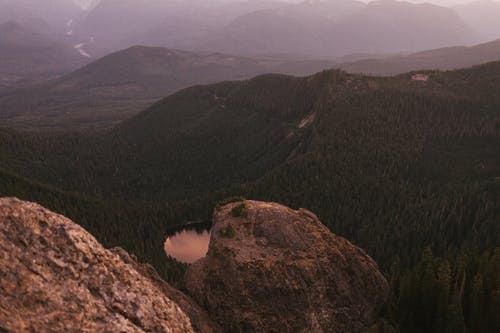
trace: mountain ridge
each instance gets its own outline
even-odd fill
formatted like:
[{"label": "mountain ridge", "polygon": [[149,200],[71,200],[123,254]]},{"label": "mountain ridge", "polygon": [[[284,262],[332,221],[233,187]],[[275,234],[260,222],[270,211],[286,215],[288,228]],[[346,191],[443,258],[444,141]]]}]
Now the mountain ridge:
[{"label": "mountain ridge", "polygon": [[399,55],[375,59],[364,59],[335,66],[349,72],[373,74],[374,75],[396,75],[411,71],[424,70],[451,70],[476,66],[481,64],[500,60],[500,38],[493,41],[471,46],[456,46],[424,51],[406,55]]},{"label": "mountain ridge", "polygon": [[334,61],[297,60],[273,58],[253,58],[214,53],[198,53],[158,47],[133,46],[127,49],[110,54],[57,79],[38,85],[0,95],[0,104],[6,111],[1,116],[7,123],[34,124],[41,126],[40,120],[47,120],[48,126],[63,127],[70,123],[79,123],[83,128],[88,121],[90,128],[94,125],[108,127],[135,114],[148,107],[155,101],[179,90],[194,85],[206,84],[227,80],[240,80],[268,72],[278,72],[300,74],[311,74],[324,68],[333,66]]}]

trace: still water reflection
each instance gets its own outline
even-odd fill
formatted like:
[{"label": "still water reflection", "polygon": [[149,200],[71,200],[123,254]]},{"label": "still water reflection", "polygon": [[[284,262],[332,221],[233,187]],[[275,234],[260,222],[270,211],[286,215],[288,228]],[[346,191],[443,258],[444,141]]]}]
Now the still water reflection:
[{"label": "still water reflection", "polygon": [[189,226],[185,228],[176,230],[168,233],[164,246],[165,253],[179,261],[186,263],[191,263],[205,256],[207,252],[210,238],[210,231],[208,225],[197,225],[195,226]]}]

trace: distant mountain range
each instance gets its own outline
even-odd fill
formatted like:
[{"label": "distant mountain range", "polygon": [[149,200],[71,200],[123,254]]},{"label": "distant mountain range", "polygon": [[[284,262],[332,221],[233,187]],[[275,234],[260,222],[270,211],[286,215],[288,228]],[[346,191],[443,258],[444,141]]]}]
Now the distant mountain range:
[{"label": "distant mountain range", "polygon": [[114,50],[138,44],[192,50],[215,51],[233,54],[254,55],[287,53],[314,56],[337,56],[355,53],[377,53],[410,52],[455,45],[469,44],[486,39],[472,24],[467,25],[454,9],[428,4],[414,4],[389,0],[381,0],[367,4],[352,0],[307,1],[296,4],[286,4],[274,1],[222,2],[186,2],[151,0],[140,2],[129,0],[103,0],[74,28],[75,34],[88,37],[92,36],[100,47]]},{"label": "distant mountain range", "polygon": [[50,31],[74,45],[93,41],[93,56],[100,56],[135,45],[158,46],[195,51],[212,51],[242,55],[297,54],[318,57],[342,56],[354,53],[382,53],[413,52],[456,45],[468,45],[500,38],[500,27],[497,19],[500,14],[500,1],[482,0],[454,7],[444,7],[428,4],[416,4],[391,0],[381,0],[368,3],[352,0],[337,0],[309,1],[293,4],[273,0],[241,1],[229,2],[221,0],[207,1],[145,0],[0,0],[0,22],[15,21],[38,32]]},{"label": "distant mountain range", "polygon": [[225,27],[206,39],[199,48],[222,50],[226,52],[243,54],[288,53],[338,56],[353,53],[388,53],[406,51],[415,51],[432,48],[468,43],[474,40],[474,33],[453,10],[428,4],[417,5],[389,0],[378,1],[365,5],[357,1],[343,0],[339,1],[305,3],[287,6],[282,8],[255,12],[238,18]]},{"label": "distant mountain range", "polygon": [[216,0],[210,1],[193,1],[149,0],[139,1],[133,0],[102,0],[80,23],[75,29],[75,33],[82,36],[92,36],[98,45],[113,50],[121,49],[134,45],[142,45],[176,47],[190,45],[194,46],[195,42],[203,39],[207,34],[222,28],[232,20],[241,15],[258,10],[280,6],[282,3],[271,0],[265,0],[234,2],[229,2]]}]

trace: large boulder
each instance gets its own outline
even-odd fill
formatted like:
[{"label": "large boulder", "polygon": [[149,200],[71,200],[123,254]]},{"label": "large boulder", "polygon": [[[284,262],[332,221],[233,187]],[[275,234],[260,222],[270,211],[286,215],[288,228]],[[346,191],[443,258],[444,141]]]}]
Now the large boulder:
[{"label": "large boulder", "polygon": [[136,270],[131,262],[126,262],[118,255],[102,247],[93,236],[67,218],[51,212],[38,205],[11,198],[0,199],[0,331],[17,332],[194,332],[190,320],[184,311],[162,291],[158,284]]},{"label": "large boulder", "polygon": [[365,332],[377,321],[380,311],[386,300],[389,290],[388,283],[373,260],[362,250],[341,237],[330,232],[313,213],[303,209],[297,211],[275,203],[251,201],[232,202],[215,210],[213,218],[213,226],[208,253],[205,257],[191,265],[186,274],[186,287],[194,299],[208,311],[211,316],[229,332]]}]

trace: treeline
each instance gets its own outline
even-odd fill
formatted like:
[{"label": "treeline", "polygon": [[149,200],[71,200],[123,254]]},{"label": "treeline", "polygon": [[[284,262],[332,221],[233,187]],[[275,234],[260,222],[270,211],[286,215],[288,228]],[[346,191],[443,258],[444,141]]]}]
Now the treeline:
[{"label": "treeline", "polygon": [[500,325],[498,310],[500,306],[500,248],[493,249],[477,256],[464,254],[449,258],[434,257],[430,249],[426,247],[418,264],[410,270],[403,270],[396,259],[389,272],[388,277],[392,287],[390,300],[387,306],[387,317],[404,332],[495,332]]}]

